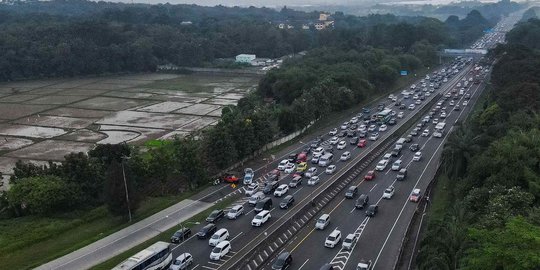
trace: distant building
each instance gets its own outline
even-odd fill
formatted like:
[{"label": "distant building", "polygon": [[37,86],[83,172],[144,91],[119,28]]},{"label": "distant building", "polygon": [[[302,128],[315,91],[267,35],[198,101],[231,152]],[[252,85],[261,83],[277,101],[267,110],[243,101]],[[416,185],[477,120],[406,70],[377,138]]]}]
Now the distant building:
[{"label": "distant building", "polygon": [[181,25],[192,25],[192,22],[190,21],[183,21],[182,20]]},{"label": "distant building", "polygon": [[325,24],[321,22],[318,22],[314,24],[316,30],[321,30],[325,29]]},{"label": "distant building", "polygon": [[325,21],[329,19],[330,15],[331,14],[325,13],[320,13],[319,17],[319,21]]},{"label": "distant building", "polygon": [[284,29],[285,28],[285,24],[284,23],[280,23],[279,25],[278,23],[278,28],[280,29]]},{"label": "distant building", "polygon": [[252,61],[256,59],[256,55],[252,54],[240,54],[236,56],[235,61],[238,63],[246,63],[251,64]]},{"label": "distant building", "polygon": [[309,30],[310,28],[308,24],[303,24],[302,27],[303,30]]}]

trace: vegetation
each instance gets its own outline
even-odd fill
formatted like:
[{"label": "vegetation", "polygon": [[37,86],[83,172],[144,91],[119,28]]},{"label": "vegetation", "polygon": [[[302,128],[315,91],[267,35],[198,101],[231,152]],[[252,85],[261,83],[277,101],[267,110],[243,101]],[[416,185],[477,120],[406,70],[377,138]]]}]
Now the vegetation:
[{"label": "vegetation", "polygon": [[[540,119],[538,115],[540,108],[540,79],[537,75],[540,71],[540,53],[535,46],[540,43],[538,21],[531,20],[518,26],[508,34],[508,45],[501,45],[489,53],[498,60],[493,69],[491,79],[492,86],[483,105],[470,121],[461,126],[451,135],[443,151],[443,175],[439,184],[445,186],[437,189],[434,203],[435,207],[430,219],[426,235],[421,242],[417,263],[418,269],[537,269],[540,262],[538,251],[540,247],[540,172],[538,165],[540,149]],[[531,45],[527,47],[520,44]]]}]

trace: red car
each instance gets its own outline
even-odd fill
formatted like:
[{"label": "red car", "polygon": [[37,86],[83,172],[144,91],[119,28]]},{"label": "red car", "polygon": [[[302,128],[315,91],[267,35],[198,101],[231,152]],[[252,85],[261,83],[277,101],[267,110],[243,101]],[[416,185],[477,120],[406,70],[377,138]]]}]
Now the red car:
[{"label": "red car", "polygon": [[234,173],[224,173],[221,177],[222,181],[228,183],[236,183],[240,180],[239,179]]},{"label": "red car", "polygon": [[357,145],[357,146],[363,148],[364,146],[365,148],[367,144],[366,140],[359,140],[358,144]]},{"label": "red car", "polygon": [[364,179],[367,180],[373,180],[375,177],[375,173],[374,171],[370,171],[365,175]]}]

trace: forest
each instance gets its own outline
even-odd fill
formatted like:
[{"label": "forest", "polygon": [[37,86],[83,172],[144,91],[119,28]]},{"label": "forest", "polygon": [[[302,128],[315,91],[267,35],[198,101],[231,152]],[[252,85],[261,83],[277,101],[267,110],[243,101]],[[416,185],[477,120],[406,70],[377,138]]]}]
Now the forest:
[{"label": "forest", "polygon": [[539,164],[540,156],[540,76],[540,52],[537,47],[540,42],[539,20],[532,19],[520,24],[507,35],[508,44],[499,46],[489,53],[498,60],[493,69],[489,86],[472,118],[452,133],[443,149],[442,172],[438,180],[426,234],[421,243],[417,260],[418,269],[537,269],[540,264],[540,168]]}]

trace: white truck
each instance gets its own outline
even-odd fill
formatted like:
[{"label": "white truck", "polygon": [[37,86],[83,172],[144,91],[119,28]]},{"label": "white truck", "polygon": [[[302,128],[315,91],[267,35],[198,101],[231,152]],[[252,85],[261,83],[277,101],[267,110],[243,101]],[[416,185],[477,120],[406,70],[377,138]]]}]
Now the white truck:
[{"label": "white truck", "polygon": [[444,135],[446,123],[444,122],[439,122],[435,127],[435,129],[433,133],[433,137],[437,138],[441,138]]}]

